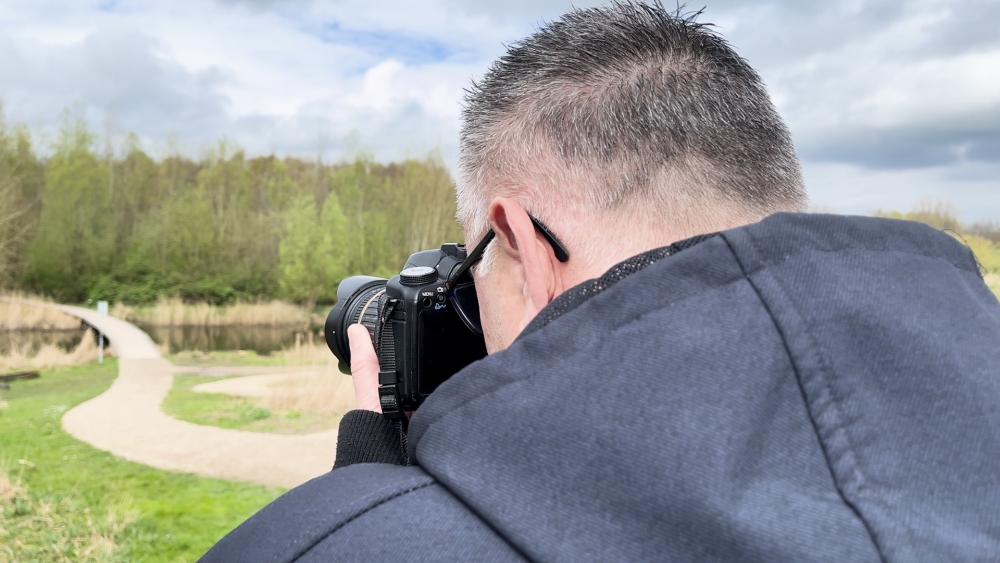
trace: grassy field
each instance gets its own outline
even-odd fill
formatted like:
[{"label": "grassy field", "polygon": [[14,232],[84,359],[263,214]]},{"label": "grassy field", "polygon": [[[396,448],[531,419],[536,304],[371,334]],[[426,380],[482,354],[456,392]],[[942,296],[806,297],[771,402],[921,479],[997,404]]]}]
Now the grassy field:
[{"label": "grassy field", "polygon": [[118,561],[141,562],[193,562],[223,535],[281,493],[280,489],[158,470],[113,456],[72,438],[61,429],[60,418],[67,409],[106,390],[117,374],[117,364],[113,359],[100,366],[92,363],[76,367],[44,371],[40,379],[12,382],[12,390],[0,391],[0,563],[46,561],[89,562]]},{"label": "grassy field", "polygon": [[[251,350],[218,350],[206,352],[198,350],[177,352],[163,355],[176,366],[202,366],[207,367],[240,366],[326,366],[336,360],[324,342],[309,335],[308,339],[290,347],[267,355],[261,355]],[[341,373],[349,373],[349,369],[342,365]]]},{"label": "grassy field", "polygon": [[337,426],[342,416],[341,412],[318,412],[312,409],[294,408],[294,405],[274,405],[263,399],[238,397],[219,393],[200,393],[192,391],[193,386],[222,378],[177,375],[174,379],[174,385],[165,400],[162,407],[164,412],[176,418],[194,423],[232,429],[283,434],[299,434],[329,429]]},{"label": "grassy field", "polygon": [[260,355],[252,350],[242,351],[213,351],[203,352],[195,349],[194,351],[183,351],[172,354],[164,354],[164,357],[176,366],[202,366],[206,367],[229,366],[282,366],[291,365],[288,358],[280,352],[268,355]]}]

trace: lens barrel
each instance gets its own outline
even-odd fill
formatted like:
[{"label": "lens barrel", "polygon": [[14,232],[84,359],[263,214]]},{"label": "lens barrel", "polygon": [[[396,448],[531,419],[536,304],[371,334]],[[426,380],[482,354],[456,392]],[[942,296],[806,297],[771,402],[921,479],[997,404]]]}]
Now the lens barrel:
[{"label": "lens barrel", "polygon": [[386,279],[367,276],[353,276],[343,280],[338,287],[338,301],[327,317],[324,330],[325,338],[329,348],[338,359],[346,364],[350,364],[350,347],[347,332],[348,326],[359,322],[368,329],[373,338],[378,317],[378,294],[385,289]]}]

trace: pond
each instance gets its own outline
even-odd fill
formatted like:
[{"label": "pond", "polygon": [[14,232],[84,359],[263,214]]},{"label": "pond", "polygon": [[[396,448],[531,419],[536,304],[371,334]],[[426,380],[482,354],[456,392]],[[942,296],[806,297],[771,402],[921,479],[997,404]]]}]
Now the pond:
[{"label": "pond", "polygon": [[[323,342],[322,327],[304,327],[300,325],[278,326],[190,326],[182,327],[137,325],[143,330],[159,345],[164,345],[170,354],[186,351],[231,351],[240,350],[253,351],[260,355],[266,355],[295,346],[297,333],[303,342],[307,341],[310,331],[315,342]],[[43,345],[54,344],[67,354],[77,347],[86,333],[85,328],[74,330],[30,331],[0,331],[0,356],[9,356],[12,350],[18,350],[21,355],[34,356]]]},{"label": "pond", "polygon": [[301,334],[301,339],[307,339],[309,331],[313,333],[313,338],[322,341],[322,331],[316,327],[305,328],[300,325],[278,326],[149,326],[139,324],[139,328],[143,330],[158,344],[166,347],[171,354],[186,351],[219,351],[242,350],[253,351],[260,355],[265,355],[295,346],[296,334]]},{"label": "pond", "polygon": [[28,356],[34,356],[43,345],[54,344],[64,352],[69,353],[77,347],[86,333],[86,329],[82,328],[74,330],[59,330],[37,331],[29,330],[7,331],[0,331],[0,356],[10,355],[11,351],[16,349],[22,354]]}]

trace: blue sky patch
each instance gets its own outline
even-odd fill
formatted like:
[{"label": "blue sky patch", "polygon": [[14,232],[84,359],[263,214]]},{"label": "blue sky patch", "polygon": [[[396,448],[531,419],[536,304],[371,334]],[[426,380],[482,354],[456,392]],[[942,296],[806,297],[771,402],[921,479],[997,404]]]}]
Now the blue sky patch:
[{"label": "blue sky patch", "polygon": [[412,36],[387,30],[365,30],[345,29],[337,23],[324,25],[321,30],[312,32],[320,37],[324,42],[343,45],[350,45],[365,51],[375,57],[382,59],[392,58],[409,65],[415,65],[464,58],[469,55],[468,50],[457,48],[439,39]]}]

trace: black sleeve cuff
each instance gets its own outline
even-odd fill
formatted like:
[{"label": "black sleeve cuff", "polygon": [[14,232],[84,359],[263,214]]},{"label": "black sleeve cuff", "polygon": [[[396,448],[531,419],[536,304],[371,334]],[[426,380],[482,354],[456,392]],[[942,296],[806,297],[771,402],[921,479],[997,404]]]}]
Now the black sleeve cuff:
[{"label": "black sleeve cuff", "polygon": [[340,422],[334,468],[335,469],[358,463],[386,463],[400,465],[408,465],[403,432],[401,425],[386,420],[381,413],[365,410],[352,410],[345,414]]}]

